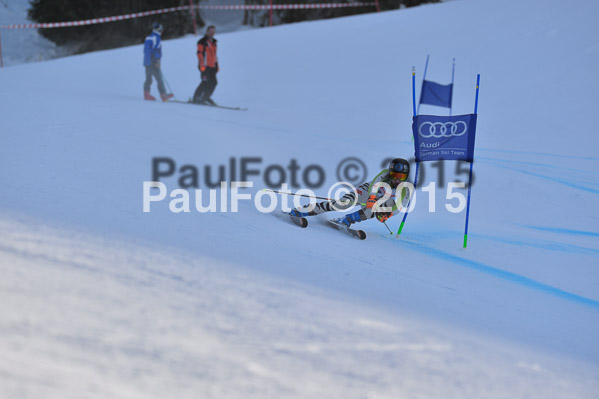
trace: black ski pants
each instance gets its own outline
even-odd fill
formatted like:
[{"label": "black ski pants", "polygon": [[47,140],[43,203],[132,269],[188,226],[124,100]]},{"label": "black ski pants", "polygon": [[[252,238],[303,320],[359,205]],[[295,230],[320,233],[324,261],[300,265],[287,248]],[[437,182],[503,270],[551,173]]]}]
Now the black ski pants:
[{"label": "black ski pants", "polygon": [[217,71],[217,67],[206,67],[206,70],[202,74],[202,81],[195,91],[193,98],[193,102],[199,102],[210,99],[217,85],[217,77],[216,79]]}]

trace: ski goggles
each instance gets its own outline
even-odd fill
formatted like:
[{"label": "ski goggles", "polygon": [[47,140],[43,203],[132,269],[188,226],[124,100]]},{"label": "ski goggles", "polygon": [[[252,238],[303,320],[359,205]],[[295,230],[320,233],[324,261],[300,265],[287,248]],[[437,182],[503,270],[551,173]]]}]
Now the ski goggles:
[{"label": "ski goggles", "polygon": [[393,166],[393,169],[389,170],[389,174],[392,178],[401,180],[405,180],[407,178],[408,174],[408,170],[409,166],[399,163],[398,163]]},{"label": "ski goggles", "polygon": [[390,171],[389,174],[392,179],[405,180],[406,180],[408,176],[407,173],[398,172]]}]

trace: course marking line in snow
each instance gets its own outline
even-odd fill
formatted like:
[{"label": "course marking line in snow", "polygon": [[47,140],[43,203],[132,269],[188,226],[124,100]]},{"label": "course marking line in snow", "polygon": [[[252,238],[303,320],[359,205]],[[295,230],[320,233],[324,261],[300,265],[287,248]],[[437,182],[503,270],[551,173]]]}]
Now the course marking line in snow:
[{"label": "course marking line in snow", "polygon": [[538,239],[536,240],[519,239],[507,238],[485,234],[479,234],[476,235],[478,239],[484,239],[496,242],[498,242],[521,247],[529,247],[541,249],[549,251],[554,251],[563,253],[599,255],[599,249],[591,248],[578,245]]},{"label": "course marking line in snow", "polygon": [[[593,308],[599,310],[599,301],[578,295],[515,273],[504,270],[476,261],[453,255],[425,245],[409,241],[400,241],[392,240],[397,245],[402,245],[434,257],[446,260],[451,261],[455,264],[493,276],[520,285],[576,303],[585,305]],[[383,237],[388,238],[385,234]]]},{"label": "course marking line in snow", "polygon": [[571,235],[578,235],[595,237],[599,237],[599,232],[595,232],[578,230],[562,228],[554,227],[533,226],[531,225],[522,225],[528,228],[537,230],[550,232]]},{"label": "course marking line in snow", "polygon": [[560,183],[569,187],[596,194],[599,194],[599,190],[588,187],[578,184],[572,182],[567,180],[548,176],[538,173],[532,172],[530,171],[504,165],[496,164],[496,167],[512,170],[528,175],[534,176],[540,178],[555,182]]},{"label": "course marking line in snow", "polygon": [[220,10],[292,10],[341,8],[358,7],[376,7],[376,2],[352,2],[348,3],[316,3],[294,4],[275,4],[271,5],[267,4],[243,5],[205,5],[201,4],[192,6],[186,5],[155,10],[105,17],[74,21],[21,24],[0,25],[0,29],[37,29],[58,28],[91,25],[119,21],[180,11],[187,11],[191,9]]},{"label": "course marking line in snow", "polygon": [[[553,169],[561,171],[568,171],[580,173],[586,173],[590,175],[594,172],[586,170],[569,167],[564,167],[562,163],[558,162],[548,163],[537,162],[516,160],[511,160],[496,158],[482,156],[478,156],[477,159],[479,161],[486,161],[490,163],[495,162],[506,166],[515,165],[534,166],[532,167],[546,168]],[[597,183],[590,183],[599,186],[599,182]]]},{"label": "course marking line in snow", "polygon": [[541,152],[531,151],[512,150],[504,149],[494,149],[481,147],[478,152],[483,151],[501,153],[516,154],[531,155],[551,157],[572,159],[581,160],[586,160],[599,161],[599,157],[570,155],[558,154]]}]

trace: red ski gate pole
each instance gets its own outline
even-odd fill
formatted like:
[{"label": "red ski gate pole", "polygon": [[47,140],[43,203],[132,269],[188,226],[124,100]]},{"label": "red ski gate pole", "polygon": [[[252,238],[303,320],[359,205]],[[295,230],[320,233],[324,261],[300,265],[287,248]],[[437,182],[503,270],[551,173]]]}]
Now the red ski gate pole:
[{"label": "red ski gate pole", "polygon": [[189,8],[192,19],[193,27],[194,31],[194,35],[197,35],[197,28],[195,12],[195,8],[193,7],[192,0],[189,0]]}]

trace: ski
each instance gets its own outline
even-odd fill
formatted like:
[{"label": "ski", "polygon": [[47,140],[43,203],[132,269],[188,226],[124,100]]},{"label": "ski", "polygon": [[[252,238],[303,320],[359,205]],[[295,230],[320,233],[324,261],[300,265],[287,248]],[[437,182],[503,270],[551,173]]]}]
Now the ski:
[{"label": "ski", "polygon": [[282,211],[279,213],[275,213],[276,216],[282,219],[290,222],[302,228],[306,228],[308,225],[308,221],[306,218],[289,215],[287,212]]},{"label": "ski", "polygon": [[342,223],[337,220],[329,220],[328,223],[329,226],[346,233],[361,240],[367,239],[366,238],[366,233],[362,230],[356,230],[349,227]]},{"label": "ski", "polygon": [[243,108],[244,107],[237,107],[218,105],[198,104],[193,104],[195,105],[199,105],[209,107],[224,109],[228,110],[243,111],[247,111],[248,109],[247,107]]},{"label": "ski", "polygon": [[223,109],[241,111],[247,111],[248,109],[249,108],[236,107],[219,105],[199,104],[194,103],[190,101],[174,100],[173,101],[172,99],[167,102],[176,103],[180,103],[194,105],[209,107],[211,107]]}]

